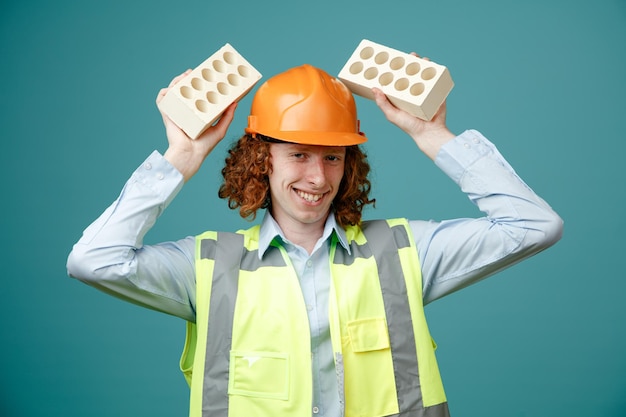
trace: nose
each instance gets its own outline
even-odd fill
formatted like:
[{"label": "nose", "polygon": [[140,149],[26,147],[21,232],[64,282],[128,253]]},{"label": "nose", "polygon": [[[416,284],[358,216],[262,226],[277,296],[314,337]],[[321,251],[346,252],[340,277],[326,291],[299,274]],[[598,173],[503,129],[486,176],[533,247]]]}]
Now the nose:
[{"label": "nose", "polygon": [[306,180],[312,185],[318,188],[322,187],[326,181],[326,173],[324,161],[320,156],[315,158],[311,158],[307,167],[307,175]]}]

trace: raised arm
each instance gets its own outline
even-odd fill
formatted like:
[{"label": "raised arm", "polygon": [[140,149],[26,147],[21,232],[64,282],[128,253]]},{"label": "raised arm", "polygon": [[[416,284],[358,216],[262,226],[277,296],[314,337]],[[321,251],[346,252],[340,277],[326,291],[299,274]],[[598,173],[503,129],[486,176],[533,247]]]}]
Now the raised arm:
[{"label": "raised arm", "polygon": [[[222,116],[215,126],[209,127],[201,136],[194,140],[192,140],[175,124],[169,119],[166,115],[162,114],[168,140],[169,146],[164,155],[165,159],[169,161],[183,176],[186,183],[198,170],[206,158],[219,142],[224,138],[228,128],[232,121],[237,104],[235,101],[227,108]],[[171,87],[189,74],[192,70],[187,70],[186,72],[174,78],[168,87],[161,90],[158,95],[156,100],[157,104],[159,103]]]},{"label": "raised arm", "polygon": [[428,303],[468,286],[541,251],[556,243],[562,236],[563,222],[556,212],[523,181],[490,141],[477,131],[469,130],[457,136],[450,132],[446,125],[446,104],[444,103],[431,121],[423,121],[395,107],[380,90],[374,89],[375,99],[387,119],[408,134],[423,152],[435,162],[460,188],[485,216],[477,218],[463,218],[438,221],[427,221],[413,220],[411,224],[422,268],[424,304]]},{"label": "raised arm", "polygon": [[[135,304],[177,316],[191,321],[195,320],[195,282],[194,255],[195,241],[193,237],[152,245],[143,245],[144,237],[187,180],[195,174],[205,159],[224,136],[232,120],[236,105],[232,104],[226,111],[218,123],[195,140],[191,139],[168,118],[163,115],[169,146],[164,156],[155,151],[138,167],[126,183],[119,196],[83,233],[82,237],[73,247],[67,261],[67,269],[69,275],[112,295]],[[157,104],[168,90],[163,88],[157,97]],[[188,73],[188,71],[173,80],[170,87]]]}]

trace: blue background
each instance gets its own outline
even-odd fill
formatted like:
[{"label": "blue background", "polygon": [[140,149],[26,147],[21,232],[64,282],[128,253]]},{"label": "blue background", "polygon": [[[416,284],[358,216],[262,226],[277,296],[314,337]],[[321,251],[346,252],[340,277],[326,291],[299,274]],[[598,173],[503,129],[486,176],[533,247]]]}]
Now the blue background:
[{"label": "blue background", "polygon": [[[456,85],[448,100],[448,123],[453,132],[475,127],[489,137],[526,181],[560,213],[566,224],[564,237],[556,246],[483,282],[430,305],[427,311],[451,408],[454,416],[626,416],[626,277],[623,271],[626,187],[624,183],[626,64],[626,3],[622,0],[571,1],[528,0],[296,1],[87,1],[3,1],[0,7],[0,92],[2,278],[0,294],[0,415],[13,417],[48,416],[184,416],[188,409],[188,389],[177,367],[183,344],[184,322],[127,304],[66,277],[65,258],[83,230],[116,197],[128,176],[153,149],[165,151],[166,139],[154,100],[159,89],[186,68],[193,68],[228,41],[264,75],[264,79],[293,66],[308,62],[336,75],[363,37],[403,51],[415,51],[449,67]],[[373,193],[379,204],[365,214],[367,218],[401,216],[438,219],[480,215],[460,191],[396,128],[385,121],[373,102],[357,98],[363,129],[371,139],[366,147],[373,169]],[[242,133],[252,95],[243,100],[228,135],[184,189],[145,240],[149,243],[178,238],[208,229],[232,230],[248,225],[216,197],[222,162],[228,145]]]}]

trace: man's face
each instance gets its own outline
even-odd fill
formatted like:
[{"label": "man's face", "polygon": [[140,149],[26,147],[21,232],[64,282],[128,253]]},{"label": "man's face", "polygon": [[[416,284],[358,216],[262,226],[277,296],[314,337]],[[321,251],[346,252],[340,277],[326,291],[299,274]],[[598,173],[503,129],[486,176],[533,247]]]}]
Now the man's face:
[{"label": "man's face", "polygon": [[272,166],[272,170],[269,176],[272,214],[283,230],[292,230],[307,227],[314,225],[323,227],[325,221],[329,212],[331,204],[337,193],[343,176],[346,151],[345,147],[331,147],[282,143],[271,143],[270,148],[270,155]]}]

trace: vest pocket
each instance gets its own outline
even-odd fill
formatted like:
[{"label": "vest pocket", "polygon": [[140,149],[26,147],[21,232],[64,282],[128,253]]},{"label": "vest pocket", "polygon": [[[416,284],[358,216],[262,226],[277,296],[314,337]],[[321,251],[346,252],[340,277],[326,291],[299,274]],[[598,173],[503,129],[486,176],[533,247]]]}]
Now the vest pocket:
[{"label": "vest pocket", "polygon": [[230,355],[229,390],[229,395],[239,395],[263,398],[285,400],[289,400],[289,355],[285,353],[254,351],[231,351]]},{"label": "vest pocket", "polygon": [[350,342],[353,352],[364,352],[387,349],[390,348],[390,344],[386,320],[382,318],[371,318],[352,321],[347,323],[347,328]]},{"label": "vest pocket", "polygon": [[399,406],[394,373],[394,367],[386,321],[383,316],[350,321],[346,323],[347,336],[343,340],[343,357],[345,404],[345,417],[372,417],[396,415],[399,413]]}]

